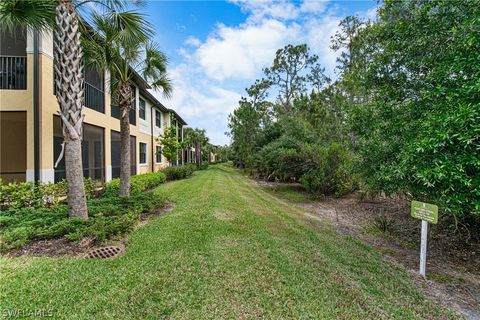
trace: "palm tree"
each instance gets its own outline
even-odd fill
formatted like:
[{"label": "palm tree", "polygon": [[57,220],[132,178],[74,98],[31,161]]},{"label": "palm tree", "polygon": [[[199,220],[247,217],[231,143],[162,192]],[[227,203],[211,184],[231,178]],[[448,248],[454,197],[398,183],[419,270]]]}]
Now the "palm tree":
[{"label": "palm tree", "polygon": [[187,143],[194,146],[195,148],[195,161],[197,165],[198,166],[202,164],[202,146],[207,144],[209,140],[204,129],[192,128],[186,128],[186,132],[185,134]]},{"label": "palm tree", "polygon": [[[68,198],[69,216],[87,219],[88,215],[84,187],[81,150],[83,119],[84,94],[83,87],[84,76],[83,72],[82,49],[80,39],[80,26],[78,13],[72,0],[3,0],[0,4],[0,26],[8,30],[13,30],[16,26],[29,27],[35,30],[42,30],[49,29],[54,31],[55,84],[57,89],[57,99],[59,103],[59,115],[61,116],[64,141],[62,145],[62,153],[65,157],[66,177],[68,188]],[[92,0],[92,2],[102,3],[112,9],[122,7],[122,0]]]},{"label": "palm tree", "polygon": [[92,20],[92,28],[97,35],[84,40],[84,46],[86,53],[86,61],[101,70],[106,70],[110,71],[111,90],[120,107],[120,131],[121,139],[120,150],[121,154],[120,169],[120,195],[125,196],[130,195],[130,135],[129,112],[132,102],[132,85],[137,69],[154,89],[161,89],[164,96],[168,97],[172,91],[171,83],[166,74],[167,57],[158,49],[158,46],[150,41],[153,33],[149,25],[142,15],[132,11],[118,12],[112,11],[104,15],[95,14]]}]

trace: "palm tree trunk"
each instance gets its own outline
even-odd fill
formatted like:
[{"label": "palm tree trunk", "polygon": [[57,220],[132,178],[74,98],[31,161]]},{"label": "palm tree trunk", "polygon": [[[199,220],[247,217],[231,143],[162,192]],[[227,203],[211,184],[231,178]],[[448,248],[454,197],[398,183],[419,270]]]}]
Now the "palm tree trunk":
[{"label": "palm tree trunk", "polygon": [[118,91],[119,103],[121,112],[120,127],[121,142],[120,147],[121,158],[120,165],[120,196],[128,196],[130,193],[131,159],[130,150],[130,135],[129,112],[132,101],[132,90],[128,82],[124,82],[119,85]]},{"label": "palm tree trunk", "polygon": [[82,111],[84,102],[82,53],[80,43],[80,34],[77,14],[71,0],[59,0],[56,10],[56,28],[54,40],[55,70],[56,77],[57,97],[60,109],[59,113],[62,123],[64,142],[66,177],[68,185],[68,194],[69,216],[84,219],[88,218],[88,214],[84,187],[82,161],[82,151],[81,147],[83,119]]},{"label": "palm tree trunk", "polygon": [[198,167],[200,164],[200,148],[199,143],[196,143],[195,149],[196,163]]},{"label": "palm tree trunk", "polygon": [[201,144],[199,144],[199,165],[202,165],[202,157]]}]

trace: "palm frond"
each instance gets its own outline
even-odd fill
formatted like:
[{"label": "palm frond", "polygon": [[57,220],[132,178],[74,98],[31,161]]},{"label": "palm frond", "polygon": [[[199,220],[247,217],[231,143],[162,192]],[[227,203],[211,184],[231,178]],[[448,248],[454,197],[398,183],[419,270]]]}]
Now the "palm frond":
[{"label": "palm frond", "polygon": [[114,29],[116,31],[117,41],[121,42],[125,46],[138,46],[146,41],[153,36],[154,32],[152,27],[142,14],[134,11],[125,11],[121,12],[111,11],[106,18]]},{"label": "palm frond", "polygon": [[169,97],[171,96],[172,88],[172,81],[168,78],[167,71],[168,58],[159,48],[157,44],[153,42],[147,42],[145,45],[145,57],[143,69],[143,75],[145,79],[151,81],[151,86],[155,89],[161,89],[164,96]]},{"label": "palm frond", "polygon": [[152,88],[156,90],[157,90],[161,89],[163,96],[167,98],[170,98],[173,90],[172,81],[166,74],[163,74],[162,76],[154,80],[151,84]]},{"label": "palm frond", "polygon": [[34,0],[2,0],[0,3],[0,27],[8,32],[13,32],[16,27],[30,27],[39,30],[52,29],[55,24],[55,11],[57,3],[55,0],[46,0],[42,1]]}]

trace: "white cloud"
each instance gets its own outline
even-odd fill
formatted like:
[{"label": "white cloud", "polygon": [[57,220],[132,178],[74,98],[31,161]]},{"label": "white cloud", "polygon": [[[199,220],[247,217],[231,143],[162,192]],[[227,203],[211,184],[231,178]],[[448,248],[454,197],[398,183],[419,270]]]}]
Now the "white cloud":
[{"label": "white cloud", "polygon": [[293,3],[286,0],[231,0],[229,1],[241,7],[242,11],[249,14],[249,21],[254,22],[258,22],[265,18],[273,18],[281,20],[289,20],[294,19],[298,17],[300,11],[298,7]]},{"label": "white cloud", "polygon": [[326,9],[328,2],[328,0],[304,0],[301,5],[300,10],[302,12],[314,14],[318,14],[323,13]]},{"label": "white cloud", "polygon": [[304,24],[304,28],[307,41],[306,43],[309,45],[313,52],[319,56],[319,61],[326,69],[327,73],[333,76],[333,72],[336,64],[336,60],[339,54],[330,49],[331,38],[339,29],[339,23],[341,18],[333,16],[324,16],[326,17],[315,19],[310,19]]},{"label": "white cloud", "polygon": [[289,26],[277,20],[269,19],[257,24],[248,23],[235,28],[219,25],[215,33],[211,34],[209,38],[198,49],[194,54],[203,69],[208,77],[221,81],[227,79],[252,79],[259,73],[264,66],[270,64],[273,59],[276,50],[289,42],[294,40],[298,35],[298,29],[295,25]]},{"label": "white cloud", "polygon": [[[226,121],[228,114],[232,112],[237,105],[240,98],[241,94],[235,91],[226,89],[209,81],[201,78],[204,76],[200,70],[192,67],[189,63],[179,65],[170,71],[170,75],[174,85],[174,89],[172,98],[164,103],[168,107],[174,107],[177,112],[188,122],[189,126],[202,128],[206,129],[208,135],[214,144],[225,144],[228,140],[224,133],[226,130]],[[161,101],[165,101],[158,94],[154,93]]]},{"label": "white cloud", "polygon": [[[262,69],[272,63],[276,50],[288,44],[308,44],[313,54],[317,54],[320,62],[330,76],[334,76],[334,70],[338,54],[330,49],[331,37],[336,33],[341,17],[335,6],[328,6],[326,0],[304,0],[300,3],[289,2],[285,0],[278,1],[266,0],[230,0],[249,14],[245,22],[236,26],[216,25],[204,42],[192,36],[186,38],[185,47],[178,50],[183,58],[183,62],[170,71],[174,84],[173,98],[166,103],[174,108],[186,119],[190,126],[204,128],[214,144],[228,144],[228,139],[224,134],[227,129],[227,117],[237,106],[244,89],[262,75]],[[373,16],[374,10],[362,13],[362,16]]]},{"label": "white cloud", "polygon": [[198,47],[201,43],[201,41],[197,38],[193,36],[189,36],[185,41],[186,44],[194,47]]}]

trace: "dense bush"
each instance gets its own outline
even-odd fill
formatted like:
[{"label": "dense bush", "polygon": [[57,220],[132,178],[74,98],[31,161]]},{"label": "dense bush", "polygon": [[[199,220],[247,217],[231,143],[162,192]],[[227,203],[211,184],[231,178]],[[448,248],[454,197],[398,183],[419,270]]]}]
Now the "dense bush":
[{"label": "dense bush", "polygon": [[[300,180],[310,192],[329,193],[341,193],[354,185],[349,175],[357,180],[363,191],[390,194],[398,192],[407,193],[420,200],[437,204],[444,212],[455,216],[450,220],[463,222],[480,218],[480,89],[478,80],[480,76],[480,25],[478,1],[406,1],[384,0],[379,7],[375,21],[365,20],[357,16],[349,16],[342,20],[331,42],[331,48],[339,53],[336,79],[332,82],[318,63],[318,57],[311,54],[306,45],[288,45],[278,50],[271,66],[264,70],[262,77],[246,90],[247,96],[240,99],[239,105],[229,117],[232,158],[235,165],[259,172],[267,178],[285,180]],[[302,132],[312,132],[315,138],[314,142]],[[270,94],[277,94],[275,102],[268,98]]]},{"label": "dense bush", "polygon": [[209,166],[209,164],[207,163],[202,163],[202,164],[195,166],[195,170],[207,170]]},{"label": "dense bush", "polygon": [[316,194],[334,194],[339,196],[347,192],[352,191],[356,186],[351,174],[351,156],[344,146],[334,143],[326,147],[315,145],[306,145],[302,151],[303,162],[302,163],[304,172],[300,178],[300,181],[307,191]]},{"label": "dense bush", "polygon": [[[165,182],[166,178],[165,174],[161,172],[156,172],[152,173],[146,173],[138,175],[131,176],[131,185],[130,190],[132,194],[135,193],[140,192],[151,189]],[[104,193],[107,195],[115,195],[119,194],[120,186],[120,179],[117,178],[112,180],[105,184],[104,189]]]},{"label": "dense bush", "polygon": [[103,240],[114,235],[119,235],[131,229],[139,219],[140,214],[149,212],[153,209],[163,207],[166,201],[166,197],[157,190],[151,193],[136,193],[129,197],[109,196],[103,196],[88,201],[89,220],[85,220],[68,217],[67,205],[60,204],[49,208],[34,208],[30,207],[18,208],[11,208],[0,212],[0,251],[22,246],[35,239],[47,239],[64,236],[71,240],[77,240],[87,236],[92,236],[99,240]]},{"label": "dense bush", "polygon": [[478,80],[480,76],[480,26],[478,1],[464,1],[456,2],[442,0],[438,1],[412,1],[401,5],[396,1],[384,1],[376,22],[361,28],[348,46],[357,54],[344,73],[345,84],[360,90],[352,92],[360,103],[353,106],[350,120],[355,150],[360,157],[356,166],[367,189],[388,192],[407,191],[418,199],[438,204],[441,208],[461,219],[470,216],[480,216],[480,178],[479,143],[480,92]]},{"label": "dense bush", "polygon": [[[301,154],[304,145],[314,143],[316,136],[312,126],[306,121],[300,117],[291,118],[284,117],[279,122],[277,127],[280,131],[275,134],[270,136],[271,141],[262,147],[255,157],[254,165],[261,175],[269,179],[273,179],[283,181],[298,180],[303,173],[303,158]],[[266,138],[263,142],[267,142]]]},{"label": "dense bush", "polygon": [[195,166],[189,165],[185,165],[183,166],[172,166],[161,170],[162,173],[165,174],[167,181],[170,181],[184,179],[190,177],[193,173],[195,169]]},{"label": "dense bush", "polygon": [[[27,182],[3,184],[0,178],[0,209],[4,210],[8,208],[33,207],[48,207],[56,204],[64,200],[67,194],[67,184],[66,179],[54,184],[50,183],[36,182]],[[93,198],[96,192],[96,182],[90,178],[84,179],[85,191],[88,200],[89,199]]]}]

